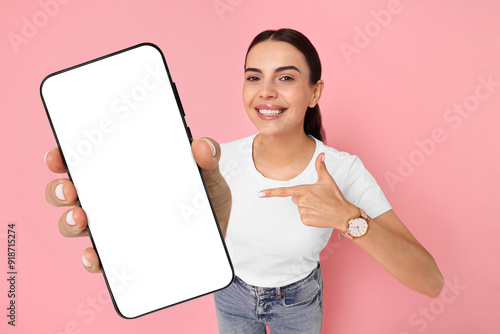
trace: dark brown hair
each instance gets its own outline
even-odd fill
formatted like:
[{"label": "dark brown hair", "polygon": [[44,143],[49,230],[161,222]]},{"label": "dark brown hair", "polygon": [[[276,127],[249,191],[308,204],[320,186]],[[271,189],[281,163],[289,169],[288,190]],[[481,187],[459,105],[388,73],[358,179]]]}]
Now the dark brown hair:
[{"label": "dark brown hair", "polygon": [[[285,29],[273,30],[267,30],[262,32],[255,37],[248,48],[247,53],[257,44],[269,40],[280,41],[289,43],[301,52],[305,58],[310,70],[310,78],[309,78],[311,85],[315,85],[321,78],[322,69],[318,53],[308,38],[296,30],[283,28]],[[325,133],[322,125],[320,109],[318,104],[313,108],[308,107],[305,115],[304,126],[304,130],[306,134],[309,134],[321,141],[325,141]]]}]

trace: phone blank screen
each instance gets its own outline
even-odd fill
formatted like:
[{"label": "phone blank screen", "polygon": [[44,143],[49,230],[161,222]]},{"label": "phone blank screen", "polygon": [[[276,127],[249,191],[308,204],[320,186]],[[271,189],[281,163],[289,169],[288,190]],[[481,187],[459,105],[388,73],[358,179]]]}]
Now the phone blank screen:
[{"label": "phone blank screen", "polygon": [[230,284],[234,275],[230,260],[200,173],[191,151],[189,134],[174,92],[167,66],[161,51],[153,44],[142,44],[48,76],[42,83],[41,94],[53,131],[78,194],[80,204],[87,214],[89,231],[102,265],[104,275],[117,312],[123,317],[132,318],[223,288]]}]

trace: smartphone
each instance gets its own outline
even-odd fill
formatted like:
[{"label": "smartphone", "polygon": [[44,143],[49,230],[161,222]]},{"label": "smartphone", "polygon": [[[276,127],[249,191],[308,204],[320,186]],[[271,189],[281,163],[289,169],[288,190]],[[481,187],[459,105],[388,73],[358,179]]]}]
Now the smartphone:
[{"label": "smartphone", "polygon": [[79,204],[87,214],[89,236],[101,262],[103,275],[116,311],[122,317],[131,319],[210,293],[228,286],[234,278],[234,272],[203,177],[191,151],[192,138],[175,85],[171,78],[164,55],[155,44],[143,43],[51,74],[44,78],[40,88],[42,101],[69,176],[77,191]]}]

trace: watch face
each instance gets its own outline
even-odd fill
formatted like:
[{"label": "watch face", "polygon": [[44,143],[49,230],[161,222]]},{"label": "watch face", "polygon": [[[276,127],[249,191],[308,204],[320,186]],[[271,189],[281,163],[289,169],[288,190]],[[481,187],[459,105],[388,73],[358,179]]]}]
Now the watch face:
[{"label": "watch face", "polygon": [[348,229],[349,234],[353,236],[354,237],[358,237],[362,236],[366,233],[368,228],[368,224],[365,219],[360,218],[356,218],[356,219],[351,220],[349,224]]}]

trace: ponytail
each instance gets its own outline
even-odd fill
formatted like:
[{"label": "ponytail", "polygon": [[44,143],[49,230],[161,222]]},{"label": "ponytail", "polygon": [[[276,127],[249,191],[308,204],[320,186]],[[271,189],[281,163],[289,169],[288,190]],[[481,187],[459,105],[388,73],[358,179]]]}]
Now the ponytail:
[{"label": "ponytail", "polygon": [[322,120],[319,106],[318,104],[312,108],[308,108],[305,115],[304,126],[304,130],[306,134],[311,135],[315,138],[323,142],[326,139],[324,130],[322,126]]}]

